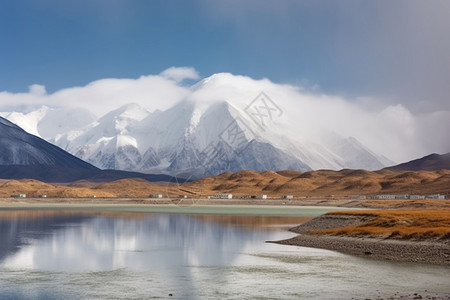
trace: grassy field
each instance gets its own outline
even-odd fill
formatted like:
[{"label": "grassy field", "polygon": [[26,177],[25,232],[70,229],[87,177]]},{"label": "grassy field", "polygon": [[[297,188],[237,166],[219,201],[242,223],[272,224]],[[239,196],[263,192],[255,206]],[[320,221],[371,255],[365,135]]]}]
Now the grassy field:
[{"label": "grassy field", "polygon": [[364,222],[356,226],[352,226],[311,231],[310,233],[319,234],[349,235],[353,236],[358,235],[365,235],[401,238],[427,238],[434,237],[444,239],[450,239],[450,209],[406,209],[402,210],[369,210],[346,212],[332,212],[327,214],[340,215],[347,215],[358,216],[375,217],[375,219],[371,218],[371,221]]}]

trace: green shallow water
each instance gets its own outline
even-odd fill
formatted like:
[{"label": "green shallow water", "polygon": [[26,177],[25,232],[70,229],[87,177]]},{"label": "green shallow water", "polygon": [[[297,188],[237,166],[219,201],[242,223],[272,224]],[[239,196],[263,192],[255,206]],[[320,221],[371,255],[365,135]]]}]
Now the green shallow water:
[{"label": "green shallow water", "polygon": [[196,205],[188,206],[166,205],[133,205],[129,206],[125,205],[94,205],[90,206],[82,205],[41,205],[40,204],[27,206],[10,206],[0,207],[0,210],[72,210],[95,211],[108,211],[146,213],[168,213],[191,214],[231,215],[266,216],[293,216],[314,217],[331,211],[352,210],[356,210],[353,208],[331,207],[305,206],[264,206],[240,205],[236,206],[232,205],[225,205],[221,206],[217,205],[205,206]]}]

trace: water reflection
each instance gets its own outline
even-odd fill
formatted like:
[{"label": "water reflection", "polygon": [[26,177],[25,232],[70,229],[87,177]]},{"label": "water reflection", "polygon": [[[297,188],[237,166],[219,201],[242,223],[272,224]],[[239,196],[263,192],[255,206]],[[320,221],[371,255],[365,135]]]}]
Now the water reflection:
[{"label": "water reflection", "polygon": [[197,215],[113,212],[109,211],[74,211],[48,210],[44,211],[0,211],[0,299],[167,299],[169,293],[173,295],[172,299],[251,299],[255,298],[296,299],[333,299],[398,298],[416,293],[426,296],[444,298],[449,296],[448,267],[384,262],[354,257],[324,250],[268,244],[263,241],[287,238],[292,234],[277,226],[284,223],[295,224],[303,222],[304,218],[247,217],[243,216]]},{"label": "water reflection", "polygon": [[88,218],[90,218],[90,216],[83,214],[79,214],[71,212],[53,211],[0,211],[0,262],[2,262],[6,257],[15,253],[16,252],[21,250],[22,246],[29,244],[36,240],[44,238],[53,232],[56,228],[72,223],[79,223]]},{"label": "water reflection", "polygon": [[[0,217],[1,230],[0,235],[2,242],[0,257],[2,266],[10,268],[26,268],[40,270],[67,271],[102,271],[123,268],[164,268],[170,266],[231,265],[241,250],[263,245],[265,240],[283,238],[291,235],[286,232],[269,230],[264,227],[273,222],[280,224],[280,218],[262,217],[206,216],[159,214],[121,214],[112,216],[107,214],[59,213],[55,214],[36,212],[23,213],[13,218]],[[295,218],[288,218],[284,221],[295,222]]]}]

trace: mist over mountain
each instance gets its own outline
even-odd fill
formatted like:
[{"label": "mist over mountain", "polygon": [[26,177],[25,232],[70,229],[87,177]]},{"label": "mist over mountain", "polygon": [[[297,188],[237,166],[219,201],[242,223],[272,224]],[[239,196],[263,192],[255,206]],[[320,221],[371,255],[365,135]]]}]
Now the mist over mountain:
[{"label": "mist over mountain", "polygon": [[[52,109],[45,107],[27,114],[9,113],[7,117],[18,121],[20,125],[76,156],[102,169],[110,169],[197,177],[247,169],[258,171],[288,169],[301,170],[359,168],[373,170],[393,164],[390,160],[370,149],[355,137],[336,132],[331,124],[304,117],[299,117],[294,109],[290,109],[292,102],[274,90],[270,97],[266,92],[253,93],[262,84],[273,90],[273,84],[268,81],[258,82],[249,78],[220,73],[204,79],[190,87],[190,94],[166,110],[149,111],[136,103],[126,104],[94,120],[93,116],[78,109],[65,109],[63,117],[58,117],[62,113],[50,114]],[[47,124],[55,124],[53,130]]]}]

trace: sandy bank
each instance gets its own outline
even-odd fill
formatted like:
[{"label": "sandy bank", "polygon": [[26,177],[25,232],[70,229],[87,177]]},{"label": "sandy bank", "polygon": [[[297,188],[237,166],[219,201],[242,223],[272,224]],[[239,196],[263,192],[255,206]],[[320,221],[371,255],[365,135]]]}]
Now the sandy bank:
[{"label": "sandy bank", "polygon": [[375,259],[389,260],[394,261],[426,263],[444,265],[450,266],[450,240],[447,238],[429,238],[417,240],[409,239],[399,239],[389,238],[385,236],[373,236],[361,235],[357,236],[335,235],[328,235],[310,234],[311,231],[342,227],[353,226],[369,222],[375,217],[371,216],[334,215],[323,215],[294,228],[290,230],[299,234],[299,235],[291,239],[275,242],[281,244],[326,249],[353,255],[363,256]]},{"label": "sandy bank", "polygon": [[280,199],[209,199],[202,198],[200,199],[190,198],[186,199],[174,198],[107,198],[96,197],[84,198],[80,197],[74,198],[69,197],[27,198],[12,198],[0,198],[0,206],[46,205],[58,204],[59,205],[161,205],[199,206],[216,205],[234,206],[238,205],[277,206],[319,206],[324,207],[361,208],[375,208],[373,209],[385,208],[450,208],[450,201],[446,200],[435,201],[431,200],[358,200],[317,198],[303,199],[294,199],[290,200]]}]

